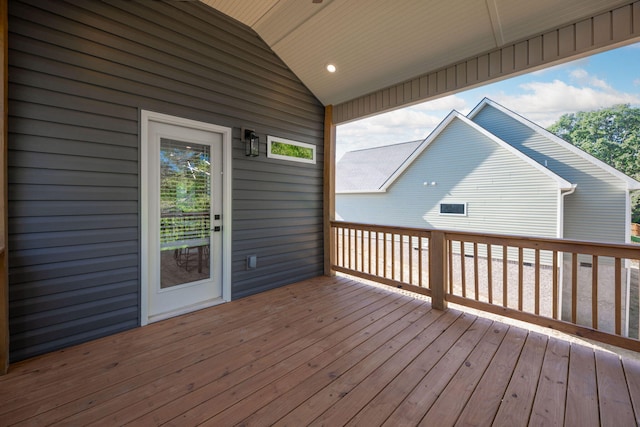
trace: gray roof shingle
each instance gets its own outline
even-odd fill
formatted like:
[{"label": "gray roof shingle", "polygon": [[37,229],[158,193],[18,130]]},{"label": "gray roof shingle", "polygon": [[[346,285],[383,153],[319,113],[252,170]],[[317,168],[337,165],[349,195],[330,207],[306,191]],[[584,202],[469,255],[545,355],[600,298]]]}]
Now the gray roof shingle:
[{"label": "gray roof shingle", "polygon": [[366,192],[379,190],[394,173],[411,155],[424,140],[417,140],[408,142],[347,152],[336,164],[336,192]]}]

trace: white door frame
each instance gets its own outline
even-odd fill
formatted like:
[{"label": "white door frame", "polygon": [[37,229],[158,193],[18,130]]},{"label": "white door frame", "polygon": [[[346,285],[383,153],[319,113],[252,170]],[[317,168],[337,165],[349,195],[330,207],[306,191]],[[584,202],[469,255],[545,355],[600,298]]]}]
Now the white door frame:
[{"label": "white door frame", "polygon": [[232,181],[231,177],[232,163],[232,129],[212,124],[173,116],[141,109],[140,125],[141,145],[141,155],[140,159],[141,169],[141,252],[140,325],[146,325],[149,321],[149,277],[150,269],[158,267],[150,265],[148,254],[150,249],[148,239],[143,238],[150,233],[148,220],[149,216],[149,166],[148,162],[149,152],[149,122],[155,122],[186,127],[220,134],[222,138],[222,224],[222,302],[231,300],[231,220]]}]

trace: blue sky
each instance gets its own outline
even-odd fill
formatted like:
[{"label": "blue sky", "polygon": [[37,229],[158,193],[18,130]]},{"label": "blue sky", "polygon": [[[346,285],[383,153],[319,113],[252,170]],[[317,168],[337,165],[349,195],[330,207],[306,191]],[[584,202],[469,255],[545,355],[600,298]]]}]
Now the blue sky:
[{"label": "blue sky", "polygon": [[398,143],[426,138],[435,127],[452,109],[466,114],[486,96],[545,128],[550,125],[563,114],[581,111],[589,111],[618,104],[630,104],[635,107],[640,107],[640,43],[634,44],[495,83],[431,101],[343,125],[337,126],[336,153],[338,159],[347,151]]}]

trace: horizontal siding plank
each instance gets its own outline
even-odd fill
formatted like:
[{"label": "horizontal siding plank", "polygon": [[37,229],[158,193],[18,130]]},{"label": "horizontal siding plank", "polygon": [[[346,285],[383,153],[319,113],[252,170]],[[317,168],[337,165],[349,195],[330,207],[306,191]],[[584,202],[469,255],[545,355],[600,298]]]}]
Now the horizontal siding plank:
[{"label": "horizontal siding plank", "polygon": [[79,292],[59,292],[52,296],[46,295],[39,298],[30,298],[24,301],[18,301],[12,305],[13,317],[19,317],[28,314],[35,310],[42,311],[48,311],[67,307],[78,304],[86,303],[95,300],[102,300],[108,298],[119,297],[124,295],[137,293],[137,280],[131,280],[126,282],[118,282],[110,283],[105,286],[96,286],[89,288],[84,288]]},{"label": "horizontal siding plank", "polygon": [[10,216],[23,217],[42,217],[55,216],[84,215],[117,214],[138,214],[138,205],[137,201],[105,201],[95,200],[90,203],[86,203],[81,201],[67,201],[49,200],[47,201],[39,200],[19,201],[12,201],[9,207]]},{"label": "horizontal siding plank", "polygon": [[[50,107],[55,107],[83,112],[91,111],[93,115],[98,115],[127,120],[138,113],[135,108],[124,105],[88,98],[85,96],[78,96],[61,92],[59,87],[55,87],[56,90],[51,90],[51,86],[43,88],[20,84],[11,84],[9,87],[9,92],[13,98],[19,101],[15,103],[18,107],[23,103],[35,103]],[[37,82],[43,83],[43,79],[38,77]],[[14,108],[12,115],[19,115]],[[31,115],[31,109],[29,108],[29,115]]]},{"label": "horizontal siding plank", "polygon": [[62,124],[66,124],[100,130],[105,130],[118,129],[121,133],[137,134],[138,128],[138,121],[122,119],[59,107],[55,107],[44,105],[38,105],[31,102],[25,102],[14,100],[12,104],[11,116],[16,117],[21,117]]},{"label": "horizontal siding plank", "polygon": [[285,209],[300,210],[298,209],[307,210],[313,210],[322,209],[322,200],[281,200],[273,199],[256,201],[258,200],[234,198],[233,205],[234,212],[241,210],[274,210]]},{"label": "horizontal siding plank", "polygon": [[[271,210],[262,210],[259,215],[260,220],[267,219],[301,218],[317,218],[321,216],[322,210],[318,209],[290,210],[282,209],[275,209]],[[251,210],[234,209],[233,216],[234,221],[240,221],[247,220],[256,221],[256,214]]]},{"label": "horizontal siding plank", "polygon": [[119,201],[138,200],[138,193],[137,188],[118,187],[74,186],[37,185],[29,184],[16,184],[11,186],[8,197],[10,201],[29,200],[76,201],[81,200],[85,201],[90,200],[102,201],[107,200]]},{"label": "horizontal siding plank", "polygon": [[62,262],[48,263],[23,267],[13,268],[10,272],[10,280],[14,283],[29,282],[80,275],[109,270],[138,266],[138,253],[131,253],[122,255],[108,256],[102,256],[97,252],[96,257]]},{"label": "horizontal siding plank", "polygon": [[[69,155],[81,157],[95,157],[101,159],[122,160],[126,161],[137,162],[138,158],[138,151],[137,147],[125,147],[117,145],[96,143],[88,144],[87,141],[80,141],[38,136],[19,134],[12,134],[12,154],[19,151],[54,154]],[[7,160],[13,161],[13,158]]]},{"label": "horizontal siding plank", "polygon": [[32,233],[53,232],[68,231],[109,229],[137,227],[138,221],[137,215],[130,214],[112,215],[71,216],[41,217],[18,217],[13,220],[10,235],[30,232]]},{"label": "horizontal siding plank", "polygon": [[[137,268],[134,266],[105,271],[93,272],[85,274],[79,274],[57,278],[47,279],[11,285],[9,289],[12,301],[20,301],[20,304],[27,304],[19,300],[27,300],[30,298],[40,299],[41,297],[77,291],[83,291],[95,287],[110,286],[125,282],[137,282],[138,278]],[[91,286],[87,287],[88,282]]]},{"label": "horizontal siding plank", "polygon": [[57,185],[80,186],[109,186],[137,188],[138,184],[138,179],[137,175],[129,175],[113,173],[93,172],[64,169],[60,170],[54,169],[31,169],[10,167],[8,171],[9,180],[15,183],[22,184],[36,184]]},{"label": "horizontal siding plank", "polygon": [[[33,135],[43,137],[51,137],[55,139],[61,139],[83,141],[93,143],[119,145],[127,147],[138,147],[137,135],[128,134],[117,132],[73,126],[68,125],[14,117],[10,115],[9,120],[9,126],[13,133],[25,135]],[[10,150],[13,150],[13,140],[10,140]]]},{"label": "horizontal siding plank", "polygon": [[[41,330],[36,334],[29,333],[19,334],[12,340],[13,350],[18,358],[24,358],[33,352],[44,353],[94,339],[100,337],[136,327],[138,323],[138,312],[137,305],[131,305],[134,301],[133,299],[127,302],[121,303],[123,307],[117,310],[93,315],[91,307],[87,307],[82,313],[88,316],[75,321],[58,324]],[[69,330],[73,331],[72,335],[67,334]]]},{"label": "horizontal siding plank", "polygon": [[[90,244],[80,244],[72,245],[73,241],[59,241],[59,246],[46,246],[35,249],[20,249],[11,253],[10,258],[12,264],[12,268],[16,271],[33,265],[38,266],[44,266],[52,264],[86,260],[95,260],[101,257],[125,256],[131,254],[137,255],[138,251],[137,241],[133,240],[125,241],[108,241],[102,242],[95,240]],[[132,238],[131,233],[128,233],[125,237]],[[60,267],[53,265],[53,269]]]},{"label": "horizontal siding plank", "polygon": [[[119,242],[130,240],[135,244],[137,243],[137,226],[128,228],[100,228],[91,230],[73,231],[67,230],[55,232],[31,232],[18,238],[14,238],[10,234],[9,241],[13,252],[37,248],[58,248],[62,246],[76,246],[95,243],[95,244],[113,242]],[[12,258],[16,263],[19,256]]]}]

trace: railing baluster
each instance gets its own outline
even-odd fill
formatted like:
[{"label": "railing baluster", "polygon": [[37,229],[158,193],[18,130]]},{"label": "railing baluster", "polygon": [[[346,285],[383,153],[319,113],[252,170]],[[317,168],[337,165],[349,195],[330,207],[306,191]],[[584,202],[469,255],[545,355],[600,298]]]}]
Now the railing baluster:
[{"label": "railing baluster", "polygon": [[360,250],[361,252],[360,256],[361,270],[364,271],[364,261],[365,257],[364,252],[364,230],[360,230]]},{"label": "railing baluster", "polygon": [[594,255],[592,257],[592,327],[596,330],[598,327],[598,262],[599,264],[598,256]]},{"label": "railing baluster", "polygon": [[466,298],[466,279],[465,258],[465,246],[464,241],[460,241],[460,248],[461,276],[462,292],[462,296]]},{"label": "railing baluster", "polygon": [[395,278],[395,233],[391,233],[391,279],[394,280]]},{"label": "railing baluster", "polygon": [[379,276],[379,266],[380,262],[379,249],[380,242],[379,235],[380,234],[377,230],[376,233],[376,247],[375,245],[376,251],[375,249],[376,255],[376,263],[375,272],[376,276]]},{"label": "railing baluster", "polygon": [[535,248],[535,278],[534,276],[535,284],[535,314],[540,315],[540,250]]},{"label": "railing baluster", "polygon": [[503,307],[508,307],[508,246],[503,244]]},{"label": "railing baluster", "polygon": [[370,275],[372,272],[371,266],[372,258],[371,248],[372,246],[372,231],[368,229],[367,238],[368,236],[367,242],[368,246],[367,255],[368,253],[367,271]]},{"label": "railing baluster", "polygon": [[551,316],[555,319],[560,319],[559,306],[559,294],[558,277],[559,273],[558,262],[559,252],[554,250],[553,252],[552,267],[553,271],[552,276],[552,292],[553,296],[552,307],[553,315]]},{"label": "railing baluster", "polygon": [[343,267],[347,267],[346,250],[346,240],[345,235],[347,230],[346,228],[342,228],[342,265]]},{"label": "railing baluster", "polygon": [[621,258],[617,257],[615,259],[615,333],[619,336],[622,332],[622,279],[622,273]]},{"label": "railing baluster", "polygon": [[474,242],[473,247],[474,254],[473,254],[474,276],[474,286],[475,298],[476,300],[480,300],[479,295],[479,279],[478,274],[479,276],[478,259],[478,246],[477,242]]},{"label": "railing baluster", "polygon": [[490,304],[493,304],[493,290],[492,267],[492,253],[491,244],[486,244],[487,252],[487,270],[488,292],[488,300]]},{"label": "railing baluster", "polygon": [[409,243],[408,244],[408,248],[409,266],[408,271],[409,269],[409,276],[408,283],[413,285],[413,236],[409,234],[408,239]]},{"label": "railing baluster", "polygon": [[401,282],[404,281],[404,235],[400,234],[399,237],[399,254],[400,258],[399,267],[399,279]]},{"label": "railing baluster", "polygon": [[424,286],[422,273],[423,265],[423,256],[422,245],[423,237],[419,236],[417,242],[418,240],[418,286],[422,287]]},{"label": "railing baluster", "polygon": [[572,323],[576,323],[577,319],[577,303],[578,293],[577,286],[578,280],[577,282],[578,270],[578,257],[576,253],[572,253],[572,299],[571,318]]},{"label": "railing baluster", "polygon": [[523,262],[523,248],[519,246],[518,251],[518,310],[523,311],[523,291],[524,285]]},{"label": "railing baluster", "polygon": [[449,279],[449,293],[452,294],[453,292],[453,240],[451,240],[447,239],[447,244],[449,247]]},{"label": "railing baluster", "polygon": [[383,277],[387,278],[387,233],[383,231]]}]

